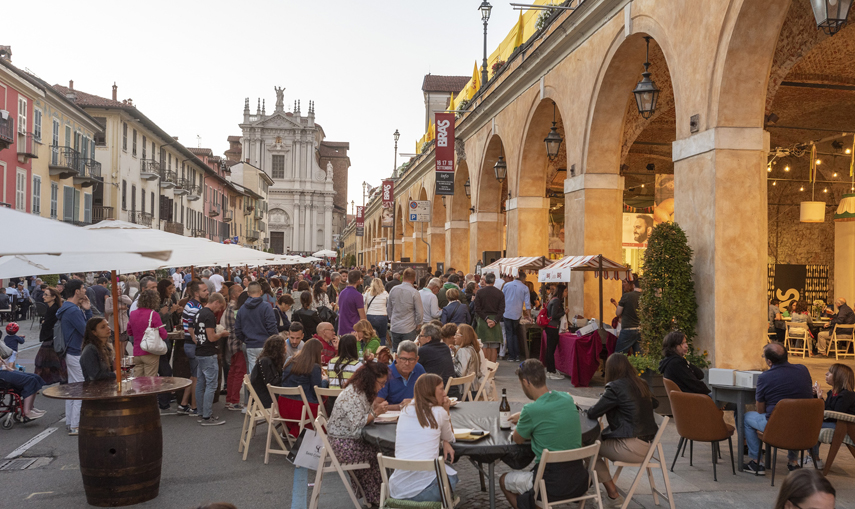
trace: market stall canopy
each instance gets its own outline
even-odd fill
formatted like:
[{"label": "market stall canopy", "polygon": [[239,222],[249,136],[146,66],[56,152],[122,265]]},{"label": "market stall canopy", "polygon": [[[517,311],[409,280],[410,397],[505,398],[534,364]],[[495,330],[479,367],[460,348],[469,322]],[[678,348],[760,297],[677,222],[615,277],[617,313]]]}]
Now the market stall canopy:
[{"label": "market stall canopy", "polygon": [[311,256],[322,258],[326,257],[327,258],[335,258],[337,257],[337,253],[335,251],[331,250],[322,250],[317,252],[316,252]]},{"label": "market stall canopy", "polygon": [[131,253],[158,260],[167,260],[172,253],[169,246],[148,243],[140,239],[128,239],[120,242],[112,235],[100,232],[95,232],[61,222],[6,208],[0,207],[0,224],[4,225],[3,230],[8,233],[3,237],[7,239],[0,247],[0,256],[11,255],[55,255],[77,253]]},{"label": "market stall canopy", "polygon": [[[600,255],[588,255],[586,256],[571,256],[565,257],[546,268],[539,271],[538,281],[542,283],[570,282],[570,275],[572,271],[591,271],[595,272],[595,277],[599,277],[600,265]],[[631,270],[624,265],[604,257],[602,257],[602,268],[605,274],[605,279],[622,279],[627,280],[631,279]]]},{"label": "market stall canopy", "polygon": [[502,258],[485,267],[482,268],[482,274],[492,272],[498,276],[518,276],[520,270],[532,271],[539,270],[551,265],[554,262],[543,256],[537,257],[520,257]]}]

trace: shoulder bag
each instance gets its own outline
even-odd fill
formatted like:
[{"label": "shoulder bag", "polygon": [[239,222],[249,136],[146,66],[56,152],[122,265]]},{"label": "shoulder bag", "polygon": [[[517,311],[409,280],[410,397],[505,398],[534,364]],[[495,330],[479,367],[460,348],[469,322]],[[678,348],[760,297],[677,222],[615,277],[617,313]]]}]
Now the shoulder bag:
[{"label": "shoulder bag", "polygon": [[152,328],[151,323],[154,311],[151,311],[147,328],[146,329],[140,342],[140,348],[150,354],[157,355],[163,355],[167,353],[168,349],[166,344],[160,336],[159,329],[164,327],[163,325]]}]

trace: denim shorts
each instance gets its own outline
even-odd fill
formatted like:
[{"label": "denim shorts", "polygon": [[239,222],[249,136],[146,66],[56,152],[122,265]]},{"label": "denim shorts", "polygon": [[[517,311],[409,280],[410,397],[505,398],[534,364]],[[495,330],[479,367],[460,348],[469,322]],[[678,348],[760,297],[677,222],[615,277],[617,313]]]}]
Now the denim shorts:
[{"label": "denim shorts", "polygon": [[196,358],[196,344],[191,341],[185,341],[184,348],[185,356],[187,357],[190,368],[191,377],[198,377],[198,362]]}]

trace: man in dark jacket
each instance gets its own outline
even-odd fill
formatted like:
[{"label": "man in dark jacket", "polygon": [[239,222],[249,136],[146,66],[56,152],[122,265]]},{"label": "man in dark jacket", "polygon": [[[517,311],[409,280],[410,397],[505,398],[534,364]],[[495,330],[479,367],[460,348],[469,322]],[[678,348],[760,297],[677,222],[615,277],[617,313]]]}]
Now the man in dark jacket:
[{"label": "man in dark jacket", "polygon": [[247,362],[247,372],[251,373],[268,337],[279,334],[275,315],[272,307],[261,299],[263,294],[260,283],[252,282],[247,289],[248,299],[240,308],[237,314],[234,328],[236,337],[245,345]]},{"label": "man in dark jacket", "polygon": [[[427,324],[422,326],[421,332],[419,336],[418,362],[424,367],[426,373],[432,373],[441,376],[444,384],[448,383],[448,379],[455,376],[453,361],[449,347],[442,341],[439,328],[433,325]],[[460,386],[452,386],[448,393],[448,397],[460,397]]]},{"label": "man in dark jacket", "polygon": [[505,300],[503,292],[494,286],[496,279],[495,273],[489,272],[484,277],[486,286],[475,293],[474,306],[476,318],[476,329],[477,337],[483,342],[486,359],[492,362],[496,362],[498,355],[498,351],[503,341],[501,321],[505,310]]},{"label": "man in dark jacket", "polygon": [[[840,297],[835,301],[835,305],[838,309],[838,313],[829,323],[824,326],[824,331],[819,333],[817,343],[817,350],[820,355],[825,355],[833,332],[837,325],[848,325],[855,324],[855,314],[850,306],[846,302],[845,298]],[[852,338],[851,333],[844,336],[848,338]]]}]

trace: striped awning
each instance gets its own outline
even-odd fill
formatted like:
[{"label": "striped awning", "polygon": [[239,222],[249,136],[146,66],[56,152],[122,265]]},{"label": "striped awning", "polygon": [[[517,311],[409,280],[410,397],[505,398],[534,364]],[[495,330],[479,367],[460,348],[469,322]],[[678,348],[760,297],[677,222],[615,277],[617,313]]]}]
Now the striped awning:
[{"label": "striped awning", "polygon": [[[572,256],[566,257],[539,271],[539,282],[547,283],[554,282],[569,282],[571,271],[593,271],[596,278],[599,277],[599,263],[600,255],[590,255],[586,256]],[[602,265],[605,279],[623,279],[627,280],[631,279],[631,270],[624,265],[604,257],[602,257]]]},{"label": "striped awning", "polygon": [[510,275],[515,277],[519,275],[519,270],[533,271],[540,270],[553,264],[553,261],[543,256],[537,257],[520,257],[502,258],[487,266],[482,269],[482,275],[488,272],[492,272],[498,276]]}]

